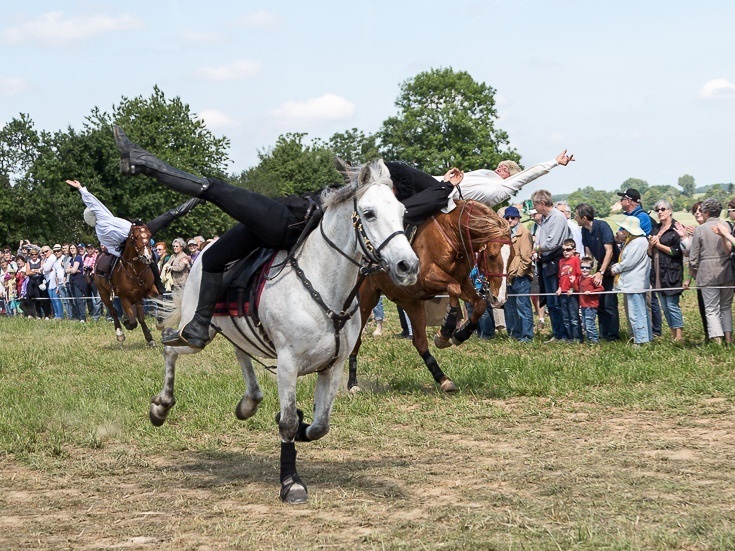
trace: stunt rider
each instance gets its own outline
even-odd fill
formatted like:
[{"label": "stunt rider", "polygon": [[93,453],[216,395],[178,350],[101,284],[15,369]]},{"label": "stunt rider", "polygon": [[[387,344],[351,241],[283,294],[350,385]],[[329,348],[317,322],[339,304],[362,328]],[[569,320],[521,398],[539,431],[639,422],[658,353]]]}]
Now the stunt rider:
[{"label": "stunt rider", "polygon": [[[94,228],[99,241],[106,249],[106,254],[119,258],[124,244],[130,233],[132,225],[130,221],[114,216],[109,209],[77,180],[66,180],[67,184],[80,191],[81,196],[86,207],[83,214],[85,222]],[[199,199],[193,199],[168,211],[146,224],[152,236],[160,230],[168,226],[176,219],[186,214],[203,201]],[[157,264],[153,259],[149,264],[154,276],[154,282],[158,293],[162,295],[164,291]],[[105,277],[109,278],[111,274],[109,270]],[[108,265],[112,267],[112,261]]]},{"label": "stunt rider", "polygon": [[[220,293],[225,267],[231,262],[245,257],[255,249],[262,247],[280,250],[289,249],[295,245],[310,218],[320,210],[322,192],[318,191],[300,196],[291,196],[272,199],[246,189],[237,187],[218,179],[199,177],[182,171],[170,166],[129,140],[121,128],[113,126],[115,140],[121,156],[121,173],[128,175],[144,174],[154,178],[171,189],[190,196],[200,198],[216,205],[239,222],[201,253],[202,273],[198,301],[194,317],[180,332],[164,332],[162,343],[171,346],[187,346],[198,349],[203,349],[210,340],[209,331],[213,311]],[[462,179],[462,172],[457,169],[450,169],[442,182],[433,181],[422,192],[402,201],[406,208],[404,221],[416,225],[447,205],[448,196]],[[400,172],[406,180],[427,175],[400,163],[392,163],[388,165],[392,180]]]}]

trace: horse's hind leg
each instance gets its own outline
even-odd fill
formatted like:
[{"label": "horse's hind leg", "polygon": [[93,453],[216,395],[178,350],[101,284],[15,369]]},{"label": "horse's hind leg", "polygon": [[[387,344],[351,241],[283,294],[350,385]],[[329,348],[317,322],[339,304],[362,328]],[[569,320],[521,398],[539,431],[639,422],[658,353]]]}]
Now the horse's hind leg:
[{"label": "horse's hind leg", "polygon": [[463,285],[464,296],[467,296],[467,302],[471,302],[473,307],[472,315],[464,322],[460,328],[455,331],[451,338],[452,343],[457,346],[460,345],[470,338],[477,327],[480,319],[487,309],[487,303],[476,291],[471,282],[467,279],[467,285]]},{"label": "horse's hind leg", "polygon": [[246,392],[241,399],[236,407],[235,412],[238,419],[243,420],[247,419],[253,416],[257,411],[259,404],[263,400],[263,395],[258,383],[257,378],[252,365],[252,361],[250,357],[239,349],[235,348],[236,355],[241,367],[244,380],[247,388]]},{"label": "horse's hind leg", "polygon": [[361,330],[355,345],[349,357],[349,371],[347,385],[348,391],[355,393],[361,390],[357,382],[357,358],[362,342],[362,330],[365,326],[372,310],[377,305],[380,298],[380,291],[376,289],[369,289],[364,283],[360,290],[359,301],[360,299],[361,325]]},{"label": "horse's hind leg", "polygon": [[149,347],[155,347],[156,343],[145,321],[145,316],[144,307],[142,303],[138,303],[136,306],[137,316],[139,322],[145,339]]},{"label": "horse's hind leg", "polygon": [[180,354],[190,354],[200,351],[186,347],[173,347],[165,346],[163,355],[165,363],[164,385],[161,391],[151,399],[151,403],[149,411],[149,419],[154,426],[161,426],[165,421],[170,410],[176,403],[174,396],[175,366],[177,359]]}]

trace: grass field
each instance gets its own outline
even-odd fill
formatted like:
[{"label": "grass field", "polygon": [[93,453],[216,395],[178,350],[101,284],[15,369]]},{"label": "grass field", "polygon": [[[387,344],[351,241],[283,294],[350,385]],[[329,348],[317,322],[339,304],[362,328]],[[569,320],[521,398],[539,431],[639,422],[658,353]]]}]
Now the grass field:
[{"label": "grass field", "polygon": [[[310,489],[311,501],[303,506],[285,506],[278,499],[277,394],[273,376],[258,368],[265,398],[256,417],[239,423],[232,412],[244,389],[231,347],[221,338],[197,356],[181,358],[177,380],[177,403],[164,427],[154,429],[147,420],[149,399],[161,386],[162,352],[147,348],[138,330],[119,348],[110,325],[0,318],[0,549],[306,549],[339,548],[394,549],[735,549],[735,376],[732,348],[704,345],[692,292],[684,294],[686,346],[674,347],[665,337],[640,350],[618,342],[592,346],[542,342],[544,335],[525,347],[500,337],[486,343],[473,339],[461,348],[433,352],[461,390],[451,397],[439,393],[409,342],[389,336],[399,331],[392,307],[387,309],[385,338],[366,337],[360,360],[362,394],[337,396],[331,433],[320,441],[298,445],[300,472]],[[303,411],[309,412],[315,378],[302,380],[298,396]]]}]

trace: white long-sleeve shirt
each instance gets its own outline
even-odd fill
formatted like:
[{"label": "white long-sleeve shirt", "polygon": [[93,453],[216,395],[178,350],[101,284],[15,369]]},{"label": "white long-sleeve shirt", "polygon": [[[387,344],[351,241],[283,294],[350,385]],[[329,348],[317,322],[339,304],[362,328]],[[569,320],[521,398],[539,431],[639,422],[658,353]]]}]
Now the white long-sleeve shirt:
[{"label": "white long-sleeve shirt", "polygon": [[109,253],[119,257],[120,255],[118,248],[125,242],[129,235],[132,223],[126,220],[114,216],[105,205],[98,200],[93,194],[88,191],[86,187],[81,187],[80,191],[84,204],[92,210],[96,217],[95,231],[100,243],[106,247]]},{"label": "white long-sleeve shirt", "polygon": [[[519,191],[528,183],[547,173],[559,164],[554,159],[535,165],[506,179],[501,178],[495,171],[484,169],[466,172],[462,181],[449,196],[448,205],[442,212],[449,212],[455,208],[455,201],[460,198],[460,193],[465,200],[475,200],[491,208],[507,200]],[[443,180],[443,176],[433,176],[439,181]]]}]

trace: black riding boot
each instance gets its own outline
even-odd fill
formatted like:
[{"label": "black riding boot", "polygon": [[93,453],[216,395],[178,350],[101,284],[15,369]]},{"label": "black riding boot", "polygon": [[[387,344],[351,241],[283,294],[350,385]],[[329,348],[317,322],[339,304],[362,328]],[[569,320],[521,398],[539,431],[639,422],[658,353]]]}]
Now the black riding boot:
[{"label": "black riding boot", "polygon": [[223,277],[223,273],[211,273],[203,271],[201,281],[197,307],[193,318],[180,332],[165,330],[162,336],[162,344],[170,346],[187,346],[198,349],[203,349],[210,340],[209,331],[212,315],[219,295]]},{"label": "black riding boot", "polygon": [[145,174],[155,178],[168,187],[180,193],[194,197],[199,197],[209,186],[208,180],[202,177],[198,177],[172,167],[128,139],[122,129],[118,126],[113,126],[113,130],[115,141],[120,152],[120,165],[122,174],[128,175]]}]

